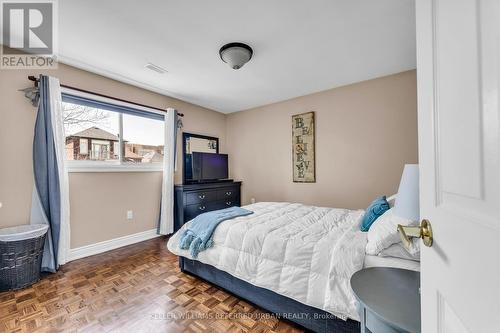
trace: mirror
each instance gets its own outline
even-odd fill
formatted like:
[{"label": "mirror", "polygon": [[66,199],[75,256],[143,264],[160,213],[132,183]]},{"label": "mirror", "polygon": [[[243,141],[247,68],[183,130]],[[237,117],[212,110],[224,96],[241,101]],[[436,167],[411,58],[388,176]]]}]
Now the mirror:
[{"label": "mirror", "polygon": [[193,137],[189,137],[186,141],[186,153],[188,154],[192,154],[190,153],[194,152],[217,153],[218,151],[217,146],[218,144],[216,140],[212,139]]},{"label": "mirror", "polygon": [[217,137],[213,137],[196,134],[188,133],[183,133],[183,159],[184,163],[183,176],[183,184],[189,184],[192,177],[192,152],[219,153],[219,140]]}]

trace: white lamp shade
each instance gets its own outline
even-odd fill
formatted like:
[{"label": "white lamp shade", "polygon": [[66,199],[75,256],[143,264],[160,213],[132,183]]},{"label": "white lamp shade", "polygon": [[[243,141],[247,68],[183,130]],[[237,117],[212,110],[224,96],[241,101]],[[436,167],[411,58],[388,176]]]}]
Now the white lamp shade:
[{"label": "white lamp shade", "polygon": [[419,169],[418,164],[407,164],[404,168],[394,206],[394,213],[398,216],[415,221],[420,221],[419,202]]},{"label": "white lamp shade", "polygon": [[236,47],[235,47],[222,51],[221,56],[223,60],[224,61],[229,64],[231,68],[236,69],[237,69],[241,68],[244,64],[250,60],[251,55],[249,51],[245,49]]}]

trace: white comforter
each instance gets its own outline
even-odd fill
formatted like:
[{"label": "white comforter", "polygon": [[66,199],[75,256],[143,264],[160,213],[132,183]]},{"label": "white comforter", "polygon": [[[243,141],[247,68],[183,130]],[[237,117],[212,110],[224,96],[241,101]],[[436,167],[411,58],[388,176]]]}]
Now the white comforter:
[{"label": "white comforter", "polygon": [[[280,203],[262,202],[243,207],[254,212],[254,214],[222,222],[217,228],[214,234],[214,247],[199,253],[197,260],[215,267],[254,285],[265,288],[303,303],[326,311],[344,319],[348,317],[360,321],[356,309],[356,301],[350,286],[350,278],[355,271],[362,269],[365,254],[366,236],[359,229],[359,222],[364,213],[362,210],[352,210],[316,207],[293,203]],[[168,249],[176,255],[191,258],[189,251],[178,249],[179,238],[191,222],[187,222],[168,242]]]}]

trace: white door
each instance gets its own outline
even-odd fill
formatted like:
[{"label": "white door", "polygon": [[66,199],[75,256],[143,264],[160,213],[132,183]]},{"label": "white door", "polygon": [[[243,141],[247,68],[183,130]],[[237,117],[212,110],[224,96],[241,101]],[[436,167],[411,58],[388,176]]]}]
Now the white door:
[{"label": "white door", "polygon": [[422,333],[445,332],[500,332],[500,85],[500,0],[416,0],[419,140],[419,151],[421,198],[421,217],[430,220],[434,235],[434,244],[430,247],[422,246],[421,278],[422,308]]}]

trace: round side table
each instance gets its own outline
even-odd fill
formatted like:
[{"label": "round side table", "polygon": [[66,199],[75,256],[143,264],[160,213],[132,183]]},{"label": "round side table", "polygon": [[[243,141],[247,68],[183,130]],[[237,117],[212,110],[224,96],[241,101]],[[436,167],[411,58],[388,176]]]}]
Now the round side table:
[{"label": "round side table", "polygon": [[360,304],[358,309],[361,317],[361,333],[370,333],[420,332],[421,328],[420,305],[420,273],[414,271],[402,269],[385,267],[373,267],[360,270],[351,277],[351,286]]}]

